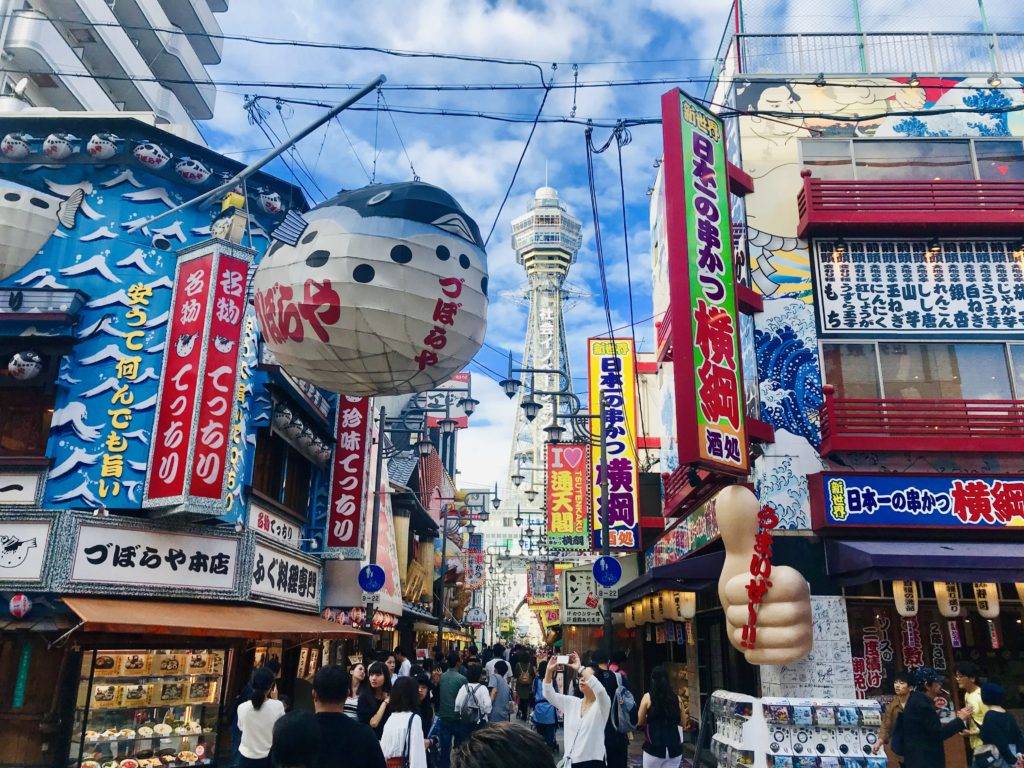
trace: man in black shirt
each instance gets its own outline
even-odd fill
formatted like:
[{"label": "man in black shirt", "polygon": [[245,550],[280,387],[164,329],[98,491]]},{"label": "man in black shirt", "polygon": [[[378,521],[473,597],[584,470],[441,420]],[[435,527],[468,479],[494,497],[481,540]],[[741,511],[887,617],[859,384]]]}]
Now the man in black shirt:
[{"label": "man in black shirt", "polygon": [[319,768],[386,768],[386,762],[376,736],[371,728],[345,715],[343,709],[346,696],[350,686],[349,675],[341,667],[334,665],[321,668],[313,678],[313,703],[321,733],[320,745]]},{"label": "man in black shirt", "polygon": [[[608,768],[626,768],[628,757],[628,738],[625,734],[618,731],[613,724],[611,715],[605,725],[606,761]],[[609,656],[603,652],[597,652],[593,654],[592,664],[597,667],[596,675],[604,687],[608,694],[613,707],[615,707],[615,697],[619,682],[616,674],[609,670]]]}]

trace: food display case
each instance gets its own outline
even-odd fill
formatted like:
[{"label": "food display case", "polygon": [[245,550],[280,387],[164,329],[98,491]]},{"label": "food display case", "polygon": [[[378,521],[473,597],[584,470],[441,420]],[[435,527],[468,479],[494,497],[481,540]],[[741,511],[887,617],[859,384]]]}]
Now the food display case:
[{"label": "food display case", "polygon": [[218,649],[176,650],[88,650],[83,655],[67,768],[178,768],[215,765],[218,717],[222,701],[226,651]]},{"label": "food display case", "polygon": [[884,753],[873,754],[881,722],[881,704],[869,699],[840,700],[836,699],[756,698],[719,690],[711,696],[711,712],[714,716],[715,732],[712,738],[712,750],[720,767],[749,766],[756,768],[885,768],[887,763]]}]

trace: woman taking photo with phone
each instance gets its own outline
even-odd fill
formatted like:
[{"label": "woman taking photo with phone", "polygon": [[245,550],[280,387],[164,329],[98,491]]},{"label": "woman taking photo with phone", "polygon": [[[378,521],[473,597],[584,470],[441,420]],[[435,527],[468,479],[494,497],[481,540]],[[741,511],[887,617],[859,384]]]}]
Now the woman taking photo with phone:
[{"label": "woman taking photo with phone", "polygon": [[605,728],[611,708],[610,697],[592,667],[582,667],[578,654],[574,652],[567,659],[566,667],[577,673],[582,699],[557,692],[552,685],[555,665],[549,664],[546,670],[543,688],[544,697],[564,715],[564,757],[569,760],[572,768],[604,768],[606,755],[605,744]]}]

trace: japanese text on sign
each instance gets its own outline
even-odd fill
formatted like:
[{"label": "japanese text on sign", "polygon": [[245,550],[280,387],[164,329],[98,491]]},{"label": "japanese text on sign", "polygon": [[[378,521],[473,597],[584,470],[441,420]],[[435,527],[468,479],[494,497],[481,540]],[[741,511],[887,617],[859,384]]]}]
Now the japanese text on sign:
[{"label": "japanese text on sign", "polygon": [[251,593],[255,596],[265,597],[315,608],[319,606],[319,590],[320,570],[301,560],[257,543],[255,549],[255,554],[251,584]]},{"label": "japanese text on sign", "polygon": [[749,568],[750,578],[746,588],[748,599],[748,613],[746,622],[742,628],[742,636],[741,645],[745,648],[752,649],[756,647],[756,627],[758,610],[771,585],[772,557],[772,530],[777,527],[779,520],[775,510],[766,505],[760,509],[757,517],[758,531],[755,537],[754,550]]},{"label": "japanese text on sign", "polygon": [[962,334],[1003,333],[1024,328],[1024,264],[1014,257],[1015,243],[998,241],[965,241],[944,243],[941,249],[933,251],[927,241],[886,241],[848,242],[841,251],[830,242],[817,242],[815,258],[817,301],[821,328],[824,333],[897,333],[946,332]]},{"label": "japanese text on sign", "polygon": [[370,440],[370,402],[368,398],[339,396],[336,415],[335,434],[336,441],[332,471],[330,503],[328,512],[327,549],[351,549],[353,558],[361,557],[362,530],[367,493],[367,458]]},{"label": "japanese text on sign", "polygon": [[975,527],[1002,528],[1024,518],[1024,476],[983,476],[963,477],[939,475],[843,475],[821,473],[824,512],[821,524],[836,526],[878,526]]},{"label": "japanese text on sign", "polygon": [[589,466],[587,446],[580,444],[548,444],[546,451],[547,498],[547,539],[549,547],[561,550],[589,550]]},{"label": "japanese text on sign", "polygon": [[453,301],[460,297],[463,286],[463,282],[460,278],[450,277],[448,278],[439,278],[440,295],[437,299],[432,317],[435,324],[429,329],[422,342],[425,346],[414,359],[417,363],[420,372],[439,363],[439,357],[437,353],[447,346],[447,339],[446,335],[449,328],[453,327],[462,304]]},{"label": "japanese text on sign", "polygon": [[594,415],[600,412],[602,400],[604,405],[604,423],[600,425],[608,466],[602,465],[600,445],[592,448],[593,479],[592,483],[594,548],[601,547],[601,498],[602,480],[606,475],[608,488],[607,513],[609,525],[609,546],[614,549],[635,549],[639,544],[639,501],[638,434],[636,412],[635,354],[632,339],[588,339],[590,410]]},{"label": "japanese text on sign", "polygon": [[328,327],[338,322],[341,315],[341,298],[329,279],[319,281],[308,277],[303,286],[302,298],[295,298],[293,286],[276,283],[265,291],[256,291],[254,301],[261,330],[268,339],[278,343],[288,340],[302,342],[307,336],[307,326],[321,343],[329,340]]}]

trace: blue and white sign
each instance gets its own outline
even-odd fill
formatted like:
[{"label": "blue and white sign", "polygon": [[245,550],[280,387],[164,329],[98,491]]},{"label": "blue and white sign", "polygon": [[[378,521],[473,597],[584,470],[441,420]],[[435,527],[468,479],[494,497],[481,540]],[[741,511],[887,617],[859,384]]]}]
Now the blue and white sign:
[{"label": "blue and white sign", "polygon": [[1024,475],[1000,475],[850,474],[824,472],[809,476],[814,528],[869,527],[970,528],[994,529],[1020,526],[1024,531]]},{"label": "blue and white sign", "polygon": [[376,564],[367,564],[360,569],[358,576],[358,582],[363,591],[369,593],[374,593],[378,592],[384,587],[386,580],[384,569],[380,566]]},{"label": "blue and white sign", "polygon": [[622,567],[616,558],[609,556],[601,556],[593,563],[593,570],[594,578],[600,586],[607,587],[611,587],[618,583],[622,575]]}]

